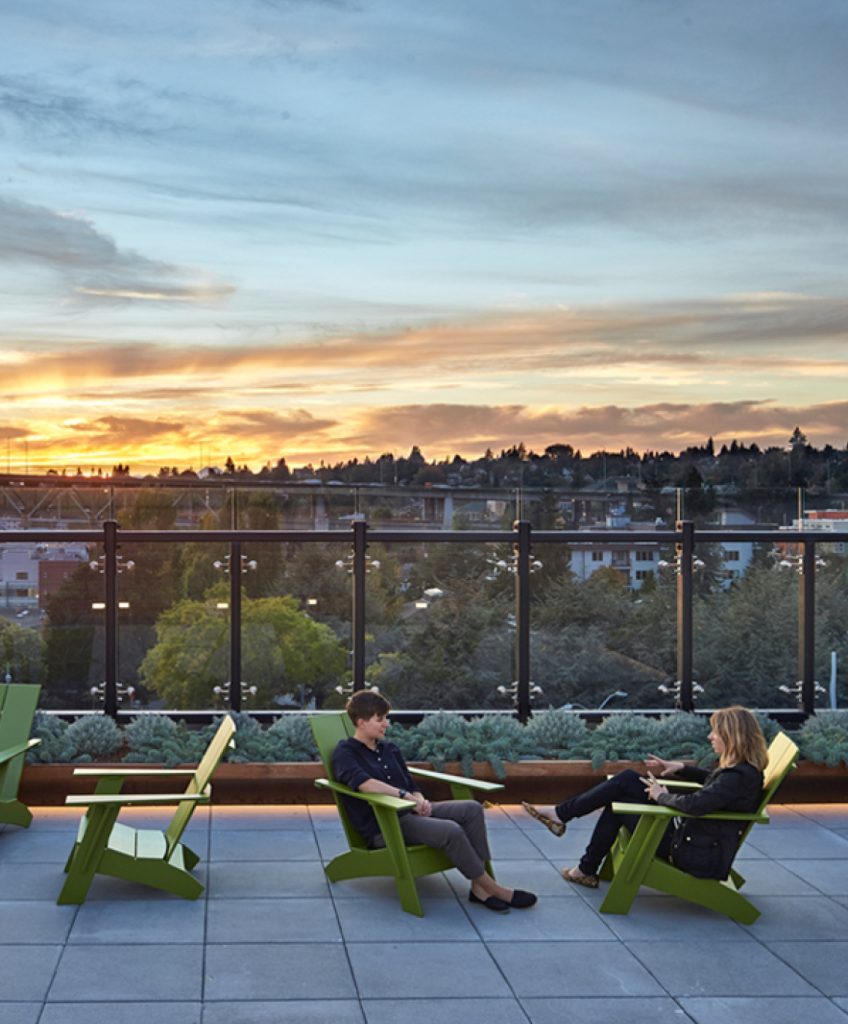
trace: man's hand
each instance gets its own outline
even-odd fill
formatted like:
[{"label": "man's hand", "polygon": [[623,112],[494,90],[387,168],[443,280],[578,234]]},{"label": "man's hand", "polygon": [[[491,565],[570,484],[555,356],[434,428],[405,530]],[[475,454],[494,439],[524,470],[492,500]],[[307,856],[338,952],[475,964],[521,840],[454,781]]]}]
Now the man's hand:
[{"label": "man's hand", "polygon": [[412,812],[425,817],[431,815],[431,803],[419,792],[408,793],[408,798],[416,802],[416,806]]}]

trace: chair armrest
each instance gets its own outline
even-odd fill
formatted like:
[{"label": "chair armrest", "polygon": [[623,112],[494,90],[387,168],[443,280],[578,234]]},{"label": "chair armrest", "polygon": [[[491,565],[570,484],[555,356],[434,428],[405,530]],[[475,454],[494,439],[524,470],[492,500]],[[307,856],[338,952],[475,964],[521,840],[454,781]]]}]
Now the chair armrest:
[{"label": "chair armrest", "polygon": [[504,789],[503,784],[479,780],[407,766],[411,775],[448,783],[459,783],[482,792],[492,792]]},{"label": "chair armrest", "polygon": [[375,806],[397,811],[415,808],[416,801],[401,799],[384,794],[368,793],[355,790],[336,782],[323,778],[315,779],[315,786],[319,788],[328,789],[343,795],[363,800]]},{"label": "chair armrest", "polygon": [[659,777],[657,780],[660,784],[668,788],[692,790],[702,789],[703,784],[698,782],[681,780],[676,780],[672,778],[667,778]]},{"label": "chair armrest", "polygon": [[177,804],[187,800],[202,803],[208,802],[211,795],[208,791],[200,794],[100,794],[72,795],[67,796],[65,802],[66,806],[80,807],[85,806],[149,806]]},{"label": "chair armrest", "polygon": [[82,767],[74,769],[74,775],[92,777],[150,777],[179,775],[184,776],[193,776],[197,769],[170,769],[107,767]]},{"label": "chair armrest", "polygon": [[770,820],[766,812],[743,813],[739,812],[714,812],[703,815],[690,815],[667,806],[652,804],[623,803],[615,802],[611,805],[613,812],[618,814],[636,815],[669,818],[680,817],[704,820],[719,820],[749,822],[767,824]]},{"label": "chair armrest", "polygon": [[37,738],[32,738],[23,743],[15,745],[0,752],[0,763],[7,761],[25,752],[41,743],[41,739]]}]

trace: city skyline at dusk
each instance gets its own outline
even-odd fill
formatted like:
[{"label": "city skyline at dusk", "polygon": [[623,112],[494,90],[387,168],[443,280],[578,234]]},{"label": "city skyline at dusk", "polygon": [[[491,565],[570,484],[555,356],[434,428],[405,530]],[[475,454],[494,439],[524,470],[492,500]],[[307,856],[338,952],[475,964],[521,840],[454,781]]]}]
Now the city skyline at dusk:
[{"label": "city skyline at dusk", "polygon": [[338,461],[421,447],[427,459],[478,455],[522,442],[537,452],[558,441],[583,449],[680,450],[705,439],[783,446],[797,424],[815,446],[848,444],[845,123],[847,9],[835,0],[726,2],[603,0],[590,5],[549,0],[410,3],[385,0],[190,0],[182,5],[13,0],[4,7],[0,56],[0,282],[0,459],[17,471],[131,464],[133,472],[205,464]]}]

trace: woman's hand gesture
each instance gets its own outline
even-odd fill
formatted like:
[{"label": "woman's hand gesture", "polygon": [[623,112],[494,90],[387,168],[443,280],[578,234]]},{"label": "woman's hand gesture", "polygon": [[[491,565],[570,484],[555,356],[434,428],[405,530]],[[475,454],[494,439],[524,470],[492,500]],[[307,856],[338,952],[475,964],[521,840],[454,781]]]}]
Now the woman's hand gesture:
[{"label": "woman's hand gesture", "polygon": [[675,773],[684,767],[684,762],[675,760],[665,760],[653,754],[647,754],[645,761],[646,769],[653,774],[665,777]]}]

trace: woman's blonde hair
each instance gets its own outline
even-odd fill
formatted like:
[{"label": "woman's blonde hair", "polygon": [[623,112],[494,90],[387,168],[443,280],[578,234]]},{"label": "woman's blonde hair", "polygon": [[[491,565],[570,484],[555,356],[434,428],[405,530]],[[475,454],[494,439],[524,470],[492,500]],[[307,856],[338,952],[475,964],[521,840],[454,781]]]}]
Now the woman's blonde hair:
[{"label": "woman's blonde hair", "polygon": [[720,767],[726,767],[746,762],[763,771],[768,760],[767,746],[760,725],[752,712],[741,706],[733,706],[715,711],[710,718],[710,724],[724,744],[724,751],[720,757]]}]

